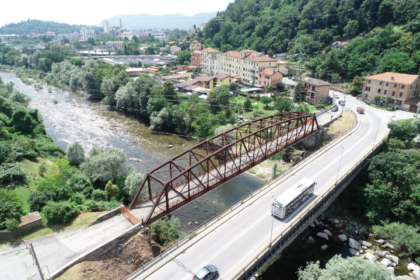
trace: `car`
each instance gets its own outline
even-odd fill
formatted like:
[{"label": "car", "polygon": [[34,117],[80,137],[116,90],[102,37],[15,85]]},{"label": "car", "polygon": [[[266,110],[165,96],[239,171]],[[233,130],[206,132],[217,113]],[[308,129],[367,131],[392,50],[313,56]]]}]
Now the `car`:
[{"label": "car", "polygon": [[356,109],[359,114],[364,114],[365,110],[363,107],[357,107]]},{"label": "car", "polygon": [[338,105],[345,106],[345,101],[341,100],[338,102],[340,104]]},{"label": "car", "polygon": [[331,112],[337,112],[338,111],[338,107],[336,106],[335,106],[331,108]]},{"label": "car", "polygon": [[337,95],[335,95],[334,98],[338,99],[341,98]]},{"label": "car", "polygon": [[217,279],[217,278],[219,275],[218,269],[213,265],[208,265],[204,267],[199,271],[198,271],[196,275],[194,275],[193,280],[210,280]]}]

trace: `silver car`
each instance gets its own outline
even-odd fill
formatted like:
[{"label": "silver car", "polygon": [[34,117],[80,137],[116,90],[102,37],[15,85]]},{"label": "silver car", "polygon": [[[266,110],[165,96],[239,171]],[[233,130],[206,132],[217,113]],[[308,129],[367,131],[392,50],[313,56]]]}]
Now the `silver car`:
[{"label": "silver car", "polygon": [[208,265],[204,267],[194,276],[193,280],[210,280],[217,279],[219,275],[218,270],[215,266],[211,265]]}]

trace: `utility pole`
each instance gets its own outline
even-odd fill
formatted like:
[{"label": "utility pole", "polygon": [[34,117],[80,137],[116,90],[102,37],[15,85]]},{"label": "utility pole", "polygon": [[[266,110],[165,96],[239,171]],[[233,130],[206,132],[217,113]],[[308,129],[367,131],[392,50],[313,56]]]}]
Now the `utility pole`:
[{"label": "utility pole", "polygon": [[33,258],[34,258],[36,266],[37,266],[40,276],[41,280],[44,280],[44,277],[40,266],[36,255],[33,247],[32,243],[29,243],[30,249],[32,253]]}]

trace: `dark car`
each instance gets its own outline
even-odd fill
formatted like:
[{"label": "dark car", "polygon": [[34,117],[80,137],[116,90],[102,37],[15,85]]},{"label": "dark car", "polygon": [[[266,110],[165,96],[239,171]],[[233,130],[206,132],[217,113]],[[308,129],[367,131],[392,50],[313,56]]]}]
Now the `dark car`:
[{"label": "dark car", "polygon": [[210,265],[203,267],[193,278],[193,280],[210,280],[217,279],[217,278],[219,275],[218,270],[215,266],[211,265]]},{"label": "dark car", "polygon": [[341,106],[345,106],[345,101],[341,100],[338,102]]},{"label": "dark car", "polygon": [[338,111],[338,107],[336,106],[335,106],[331,108],[332,113],[333,112],[337,112]]}]

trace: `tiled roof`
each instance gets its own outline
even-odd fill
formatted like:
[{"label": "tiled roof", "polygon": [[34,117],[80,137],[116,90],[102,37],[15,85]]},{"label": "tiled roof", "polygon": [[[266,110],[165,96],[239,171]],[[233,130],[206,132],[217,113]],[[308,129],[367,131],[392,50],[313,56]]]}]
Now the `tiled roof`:
[{"label": "tiled roof", "polygon": [[279,65],[285,65],[290,64],[288,62],[280,60],[278,60],[277,63]]},{"label": "tiled roof", "polygon": [[22,217],[21,218],[21,222],[18,227],[20,227],[25,226],[40,220],[42,219],[39,213],[40,212],[34,212]]},{"label": "tiled roof", "polygon": [[211,53],[215,53],[213,52],[220,53],[219,51],[212,48],[205,48],[207,49],[203,49],[202,52]]},{"label": "tiled roof", "polygon": [[276,60],[272,58],[267,55],[264,55],[258,56],[257,53],[252,53],[244,58],[244,59],[253,61],[258,62],[276,62]]},{"label": "tiled roof", "polygon": [[366,79],[383,81],[390,82],[406,84],[412,84],[418,77],[419,79],[419,75],[417,75],[398,73],[386,72],[384,73],[371,76],[367,76]]},{"label": "tiled roof", "polygon": [[260,70],[260,74],[261,73],[265,75],[270,75],[270,76],[276,73],[278,73],[280,72],[275,69],[271,68],[265,68],[262,70]]},{"label": "tiled roof", "polygon": [[239,52],[242,53],[250,53],[248,52],[256,53],[256,51],[252,50],[243,50]]},{"label": "tiled roof", "polygon": [[312,85],[322,86],[325,85],[329,85],[331,84],[322,80],[312,78],[308,77],[304,77],[306,78],[302,78],[302,82],[307,82]]},{"label": "tiled roof", "polygon": [[179,47],[175,45],[176,46],[171,46],[171,48],[181,48]]},{"label": "tiled roof", "polygon": [[212,77],[214,77],[222,80],[228,77],[231,77],[229,75],[221,74],[217,74]]},{"label": "tiled roof", "polygon": [[191,54],[201,54],[201,52],[202,51],[196,50]]},{"label": "tiled roof", "polygon": [[232,57],[237,58],[241,58],[241,53],[237,51],[228,51],[228,52],[221,54],[221,56]]}]

